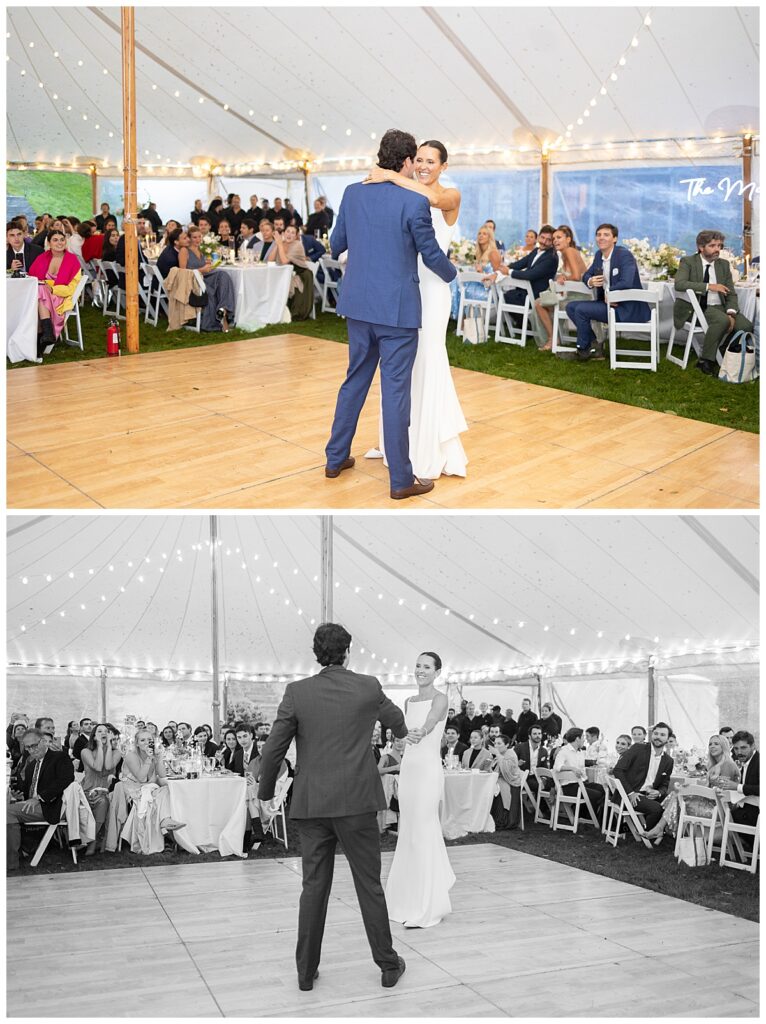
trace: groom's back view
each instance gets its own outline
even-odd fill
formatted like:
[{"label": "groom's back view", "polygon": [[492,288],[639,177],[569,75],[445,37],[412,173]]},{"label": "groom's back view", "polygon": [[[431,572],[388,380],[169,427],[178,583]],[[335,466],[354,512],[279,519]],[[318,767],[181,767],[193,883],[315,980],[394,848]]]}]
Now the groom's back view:
[{"label": "groom's back view", "polygon": [[[383,428],[393,498],[404,498],[429,491],[433,485],[416,484],[409,456],[410,388],[421,318],[421,303],[417,258],[419,253],[425,265],[448,283],[457,273],[436,240],[427,199],[417,193],[388,183],[369,185],[357,183],[346,188],[331,241],[334,258],[348,250],[347,269],[340,288],[337,312],[347,318],[349,345],[349,364],[346,378],[339,392],[331,436],[326,449],[327,462],[326,475],[333,477],[354,464],[349,451],[376,368],[380,361]],[[413,136],[393,129],[384,134],[378,156],[380,166],[408,174],[417,149]]]},{"label": "groom's back view", "polygon": [[258,796],[262,800],[273,799],[278,772],[291,740],[295,737],[297,753],[290,817],[296,821],[300,835],[303,873],[296,955],[299,985],[304,991],[312,988],[320,957],[327,907],[332,883],[336,845],[339,841],[350,865],[373,960],[382,970],[382,985],[389,987],[396,983],[405,966],[393,948],[385,898],[380,879],[381,864],[377,812],[385,808],[385,799],[370,740],[376,720],[400,738],[408,735],[402,712],[385,696],[376,677],[356,674],[347,669],[351,636],[342,626],[330,623],[318,627],[314,639],[314,653],[323,667],[318,675],[288,684],[263,753]]}]

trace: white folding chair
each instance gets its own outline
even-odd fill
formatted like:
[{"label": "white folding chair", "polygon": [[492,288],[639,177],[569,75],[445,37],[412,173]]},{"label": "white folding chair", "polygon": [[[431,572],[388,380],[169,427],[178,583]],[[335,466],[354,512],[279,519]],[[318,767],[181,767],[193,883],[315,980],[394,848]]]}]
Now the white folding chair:
[{"label": "white folding chair", "polygon": [[586,300],[593,300],[594,291],[582,282],[567,282],[565,286],[551,281],[551,285],[561,297],[558,304],[552,311],[553,328],[552,333],[552,352],[577,352],[576,333],[570,333],[569,328],[572,323],[569,318],[566,309],[567,302],[572,301],[572,296],[581,294]]},{"label": "white folding chair", "polygon": [[[119,275],[123,270],[115,261],[102,261],[101,265],[103,276],[104,297],[102,307],[102,315],[121,319],[125,319],[124,315],[120,313],[121,300],[124,293],[119,286]],[[110,272],[118,278],[115,283],[111,283],[108,276]],[[110,304],[114,300],[114,309],[110,308]]]},{"label": "white folding chair", "polygon": [[[288,844],[286,824],[285,801],[293,780],[288,776],[284,776],[284,780],[275,795],[278,799],[278,803],[276,809],[270,813],[270,817],[264,827],[264,833],[270,832],[276,840],[283,843],[287,851]],[[280,820],[281,822],[281,836],[280,833]]]},{"label": "white folding chair", "polygon": [[[608,291],[608,332],[611,369],[625,368],[647,369],[656,372],[659,359],[659,307],[661,294],[653,289],[630,289],[626,290]],[[616,317],[616,311],[613,303],[619,304],[627,301],[637,301],[649,304],[652,307],[649,322],[619,322]],[[648,334],[649,349],[618,347],[618,337],[627,334]],[[622,346],[629,342],[623,341]]]},{"label": "white folding chair", "polygon": [[[194,326],[187,324],[183,328],[200,334],[201,328],[201,323],[202,307],[196,307],[196,317]],[[200,289],[200,294],[204,294],[206,291],[206,287],[203,274],[198,270],[193,270],[192,272],[198,282]]]},{"label": "white folding chair", "polygon": [[519,800],[520,807],[519,818],[519,826],[522,831],[525,831],[524,818],[524,799],[525,789],[528,794],[529,793],[528,782],[529,770],[525,770],[521,772],[522,778],[520,787]]},{"label": "white folding chair", "polygon": [[[688,785],[677,791],[679,803],[679,816],[674,854],[678,860],[681,840],[688,834],[693,835],[693,828],[695,824],[701,827],[705,835],[706,863],[710,863],[712,859],[716,828],[718,817],[718,805],[715,800],[715,792],[707,787]],[[713,802],[713,811],[711,817],[695,815],[687,805],[687,800],[694,797],[703,797]]]},{"label": "white folding chair", "polygon": [[[581,779],[577,781],[577,791],[575,795],[565,794],[562,787],[573,783],[561,783],[561,773],[554,769],[551,773],[555,788],[555,800],[551,827],[554,831],[559,830],[569,831],[576,833],[580,823],[580,813],[582,808],[587,816],[582,818],[582,824],[593,824],[600,832],[600,824],[591,805],[589,796]],[[568,823],[560,821],[560,810],[563,810]]]},{"label": "white folding chair", "polygon": [[536,814],[537,804],[537,798],[536,794],[532,789],[529,783],[529,776],[534,773],[528,770],[523,773],[523,781],[521,789],[521,794],[522,808],[524,802],[525,796],[528,801],[530,812],[532,815]]},{"label": "white folding chair", "polygon": [[92,304],[94,308],[103,307],[105,300],[105,295],[108,287],[102,265],[101,259],[94,259],[90,262],[94,270],[94,276],[92,282]]},{"label": "white folding chair", "polygon": [[[71,347],[78,347],[82,351],[84,350],[81,325],[80,312],[80,300],[89,282],[89,278],[83,274],[72,297],[73,304],[71,309],[64,314],[63,337],[66,344]],[[71,317],[75,317],[77,332],[77,340],[70,340],[68,332],[68,322]]]},{"label": "white folding chair", "polygon": [[472,271],[458,268],[457,272],[456,283],[459,295],[459,302],[456,326],[456,333],[458,337],[463,337],[463,323],[469,309],[473,315],[483,310],[484,328],[484,338],[489,339],[491,317],[495,301],[495,291],[492,285],[485,289],[485,294],[478,298],[466,298],[466,284],[473,282],[482,282],[488,275],[482,272]]},{"label": "white folding chair", "polygon": [[[731,816],[732,804],[722,798],[721,794],[713,790],[718,811],[719,819],[723,823],[721,842],[719,865],[749,872],[755,874],[757,869],[759,857],[760,817],[754,826],[738,823]],[[747,850],[741,840],[741,836],[751,837],[753,841],[752,850]],[[759,798],[747,798],[752,802]],[[735,851],[739,858],[735,857]]]},{"label": "white folding chair", "polygon": [[635,810],[620,780],[607,775],[607,787],[612,797],[618,797],[615,803],[607,797],[608,809],[604,834],[605,840],[616,848],[618,842],[623,835],[622,826],[626,825],[636,842],[642,842],[647,848],[651,848],[651,842],[642,834],[645,828],[645,821],[642,815]]},{"label": "white folding chair", "polygon": [[142,264],[147,296],[145,312],[145,323],[151,323],[155,328],[158,324],[160,309],[168,316],[168,297],[165,289],[163,277],[157,266],[152,264]]},{"label": "white folding chair", "polygon": [[[555,790],[553,777],[553,773],[550,769],[536,768],[534,774],[538,781],[538,787],[535,802],[535,813],[534,822],[547,824],[552,828],[553,820],[553,806],[555,802]],[[542,805],[547,804],[548,813],[546,817],[542,812]],[[550,784],[549,788],[545,789],[544,780],[548,780]]]},{"label": "white folding chair", "polygon": [[[52,838],[55,834],[59,845],[63,850],[68,843],[67,822],[65,811],[66,804],[62,804],[62,812],[59,823],[49,824],[45,822],[38,822],[24,823],[24,829],[37,828],[44,829],[42,837],[30,862],[30,867],[36,867],[39,863]],[[75,847],[69,847],[75,865],[77,865],[77,852]],[[66,792],[73,787],[81,788],[79,783],[75,781],[68,786]]]},{"label": "white folding chair", "polygon": [[[676,329],[673,323],[666,351],[666,359],[686,370],[691,349],[693,345],[697,354],[701,351],[701,346],[695,343],[695,335],[701,335],[703,339],[708,329],[708,323],[699,301],[697,294],[691,289],[687,289],[683,295],[692,307],[692,314],[691,319],[685,322],[684,327],[687,331],[683,354],[680,358],[672,353],[675,342]],[[680,297],[683,293],[674,293]],[[719,363],[721,358],[719,353]]]},{"label": "white folding chair", "polygon": [[[530,282],[513,278],[502,276],[495,282],[495,295],[497,306],[495,330],[495,341],[499,342],[525,346],[528,335],[533,334],[531,320],[534,315],[534,293]],[[515,289],[525,292],[525,298],[522,304],[507,301],[507,293]],[[513,323],[512,314],[521,315],[522,319],[522,325],[519,329]],[[505,327],[509,333],[503,333]]]},{"label": "white folding chair", "polygon": [[[344,271],[344,265],[337,260],[332,259],[329,255],[320,258],[319,262],[323,268],[322,297],[322,301],[321,312],[335,312],[337,304],[339,285],[342,279]],[[337,280],[331,277],[330,271],[338,271],[340,275]],[[329,301],[330,295],[333,295],[333,305]]]}]

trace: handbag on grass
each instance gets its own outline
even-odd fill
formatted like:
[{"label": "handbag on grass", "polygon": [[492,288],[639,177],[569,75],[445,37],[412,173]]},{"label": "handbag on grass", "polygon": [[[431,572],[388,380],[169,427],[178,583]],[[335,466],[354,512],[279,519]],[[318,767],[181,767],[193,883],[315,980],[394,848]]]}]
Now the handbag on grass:
[{"label": "handbag on grass", "polygon": [[734,333],[725,344],[722,362],[719,372],[719,380],[726,382],[738,384],[754,381],[758,378],[759,372],[755,339],[752,333],[740,330]]},{"label": "handbag on grass", "polygon": [[693,821],[690,826],[690,834],[681,838],[678,845],[677,856],[678,860],[692,867],[706,866],[709,862],[703,827],[698,823]]},{"label": "handbag on grass", "polygon": [[480,344],[486,342],[485,325],[484,317],[481,314],[481,310],[477,307],[472,307],[469,314],[465,315],[463,322],[463,343]]}]

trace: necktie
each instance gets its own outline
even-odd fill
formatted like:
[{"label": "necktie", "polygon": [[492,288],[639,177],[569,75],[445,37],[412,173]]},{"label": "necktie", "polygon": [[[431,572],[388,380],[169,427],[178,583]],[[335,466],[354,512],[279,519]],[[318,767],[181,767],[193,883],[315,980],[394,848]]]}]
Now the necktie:
[{"label": "necktie", "polygon": [[710,264],[706,263],[705,266],[703,280],[706,286],[705,292],[701,298],[700,303],[702,310],[706,310],[708,301],[707,285],[710,283]]},{"label": "necktie", "polygon": [[42,763],[42,759],[36,761],[32,781],[30,792],[30,799],[37,797],[37,786]]}]

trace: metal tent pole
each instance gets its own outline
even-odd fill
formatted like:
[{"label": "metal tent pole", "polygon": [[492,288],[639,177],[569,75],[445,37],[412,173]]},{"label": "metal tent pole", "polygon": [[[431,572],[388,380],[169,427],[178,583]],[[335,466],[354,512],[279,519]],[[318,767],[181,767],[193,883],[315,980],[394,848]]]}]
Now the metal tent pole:
[{"label": "metal tent pole", "polygon": [[220,729],[220,705],[219,653],[217,563],[218,535],[218,519],[217,515],[210,515],[210,522],[211,611],[211,644],[212,666],[212,709],[214,736],[218,738]]},{"label": "metal tent pole", "polygon": [[321,607],[320,622],[332,622],[333,614],[333,517],[329,515],[321,516]]}]

